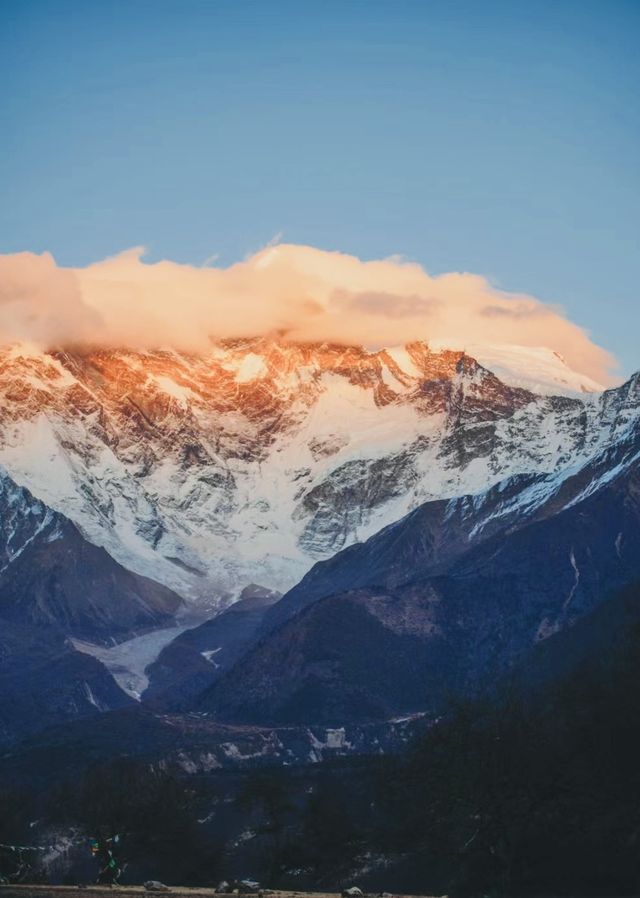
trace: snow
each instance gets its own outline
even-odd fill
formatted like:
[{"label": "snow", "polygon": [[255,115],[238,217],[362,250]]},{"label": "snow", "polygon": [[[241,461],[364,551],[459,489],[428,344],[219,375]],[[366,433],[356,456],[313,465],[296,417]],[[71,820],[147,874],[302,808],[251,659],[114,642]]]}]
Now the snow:
[{"label": "snow", "polygon": [[421,373],[411,358],[411,357],[405,346],[396,346],[386,349],[386,353],[390,356],[397,365],[401,371],[410,377],[421,379]]},{"label": "snow", "polygon": [[237,383],[246,383],[257,379],[265,375],[267,371],[267,367],[263,357],[249,352],[243,359],[237,371],[235,378]]},{"label": "snow", "polygon": [[156,376],[155,381],[158,387],[165,393],[170,396],[185,407],[193,397],[193,392],[188,388],[180,385],[167,376]]},{"label": "snow", "polygon": [[[190,757],[184,752],[180,752],[176,758],[181,768],[188,774],[197,774],[203,772],[210,772],[214,770],[219,769],[222,765],[216,756],[210,752],[203,753],[194,758]],[[197,822],[202,823],[206,822],[213,817],[213,813]]]},{"label": "snow", "polygon": [[616,537],[615,542],[615,547],[617,556],[620,560],[622,557],[622,551],[623,533],[619,532]]},{"label": "snow", "polygon": [[89,683],[85,682],[84,685],[84,690],[88,700],[98,711],[102,712],[109,709],[98,701],[94,695]]},{"label": "snow", "polygon": [[344,448],[332,460],[332,464],[365,457],[371,459],[384,457],[394,448],[401,446],[409,434],[431,429],[430,422],[422,418],[414,406],[407,404],[392,404],[381,407],[377,406],[371,393],[335,374],[324,374],[322,378],[323,389],[308,417],[305,429],[306,443],[313,435],[320,438],[338,437],[344,444]]},{"label": "snow", "polygon": [[582,493],[576,498],[575,503],[591,494],[606,484],[611,482],[628,468],[632,464],[640,459],[640,452],[639,452],[604,471],[588,485]]},{"label": "snow", "polygon": [[393,373],[391,369],[385,364],[381,364],[381,376],[384,384],[394,390],[402,389],[403,385],[399,382],[397,377]]},{"label": "snow", "polygon": [[155,661],[164,647],[189,627],[185,626],[163,628],[128,640],[112,647],[99,646],[76,639],[70,640],[77,651],[91,655],[97,659],[107,668],[123,691],[138,701],[150,683],[145,672],[147,667]]},{"label": "snow", "polygon": [[568,610],[580,582],[580,572],[576,561],[574,549],[572,547],[570,552],[569,559],[574,575],[574,581],[570,591],[563,605],[563,611]]},{"label": "snow", "polygon": [[283,748],[276,735],[272,733],[272,740],[265,739],[260,750],[253,752],[243,753],[241,749],[234,743],[222,743],[220,746],[226,758],[235,761],[245,761],[268,756],[273,744],[274,738],[279,748]]},{"label": "snow", "polygon": [[217,670],[220,666],[212,657],[221,651],[222,647],[218,647],[218,648],[211,650],[202,651],[201,653],[202,657],[213,665]]},{"label": "snow", "polygon": [[[558,353],[549,348],[517,345],[504,345],[477,343],[468,343],[460,347],[468,355],[474,358],[484,367],[491,371],[504,382],[513,386],[521,387],[543,395],[578,395],[603,392],[604,386],[586,375],[573,371]],[[456,341],[436,341],[430,345],[432,349],[450,348]]]},{"label": "snow", "polygon": [[329,728],[325,730],[325,736],[324,740],[319,739],[309,728],[307,732],[315,759],[322,756],[323,751],[328,750],[343,750],[347,751],[353,748],[353,744],[347,740],[345,727],[339,728]]},{"label": "snow", "polygon": [[551,621],[548,617],[543,619],[538,628],[534,640],[536,642],[540,642],[556,634],[561,628],[562,625],[560,620]]},{"label": "snow", "polygon": [[[585,382],[550,351],[518,347],[485,347],[484,361],[510,368],[512,379],[529,377],[550,387],[564,378],[563,390],[579,398],[571,405],[554,403],[543,394],[522,408],[498,420],[484,451],[462,466],[449,446],[451,424],[446,407],[428,414],[421,409],[419,392],[413,393],[421,376],[406,346],[355,356],[365,375],[358,383],[339,353],[332,368],[322,350],[315,356],[291,346],[271,352],[263,340],[236,348],[216,347],[205,357],[130,352],[115,354],[117,378],[105,388],[91,378],[89,391],[72,359],[64,376],[50,378],[50,368],[61,363],[41,352],[32,358],[15,351],[2,355],[3,373],[0,383],[0,459],[14,480],[73,521],[89,541],[104,548],[125,567],[170,586],[203,614],[231,601],[251,582],[282,591],[294,586],[314,562],[395,522],[424,501],[475,494],[481,503],[487,488],[515,476],[537,471],[542,477],[516,498],[521,507],[534,507],[570,473],[610,441],[620,439],[637,418],[637,396],[630,386],[623,401],[615,391],[600,396],[578,393]],[[175,401],[159,408],[160,423],[142,430],[131,429],[128,400],[113,398],[116,390],[152,407],[159,389]],[[41,386],[18,406],[9,386],[25,377]],[[378,405],[373,385],[384,384],[397,394],[394,402]],[[146,686],[139,670],[130,682],[131,694]],[[88,414],[76,405],[78,393],[91,397]],[[273,393],[275,412],[264,401],[264,386]],[[482,426],[469,421],[463,428],[469,437]],[[493,514],[506,514],[516,500],[510,499]],[[194,447],[194,456],[185,460],[185,447]],[[403,373],[404,383],[394,373],[394,363]],[[241,401],[236,384],[245,384]],[[262,379],[252,395],[254,379]]]},{"label": "snow", "polygon": [[5,444],[1,460],[14,481],[25,487],[47,504],[55,508],[61,496],[65,497],[65,501],[73,501],[76,496],[77,481],[73,477],[67,454],[60,444],[51,422],[44,414],[40,414],[32,421],[18,422],[12,431],[5,435],[11,443]]},{"label": "snow", "polygon": [[[49,528],[54,519],[54,513],[36,500],[30,499],[29,495],[10,478],[4,469],[0,466],[0,496],[2,500],[3,514],[0,524],[0,537],[2,541],[2,551],[6,562],[0,569],[0,573],[4,572],[23,552],[33,541]],[[60,537],[59,526],[54,526],[45,537],[49,543]],[[30,529],[25,527],[27,520],[31,524]]]}]

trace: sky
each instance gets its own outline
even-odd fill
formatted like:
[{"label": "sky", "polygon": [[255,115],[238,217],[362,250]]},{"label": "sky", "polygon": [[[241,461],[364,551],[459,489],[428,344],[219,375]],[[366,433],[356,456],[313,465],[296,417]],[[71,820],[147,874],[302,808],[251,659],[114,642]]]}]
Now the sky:
[{"label": "sky", "polygon": [[[471,273],[499,290],[536,299],[564,313],[619,360],[621,375],[639,368],[640,196],[640,54],[640,3],[620,0],[536,2],[477,0],[274,2],[168,0],[0,0],[0,253],[51,253],[58,266],[79,270],[133,247],[145,246],[147,263],[167,259],[191,268],[232,265],[253,256],[269,243],[299,244],[369,261],[398,255],[423,267],[432,279],[450,272]],[[524,343],[533,338],[530,315],[518,324]],[[74,308],[65,293],[64,309]]]}]

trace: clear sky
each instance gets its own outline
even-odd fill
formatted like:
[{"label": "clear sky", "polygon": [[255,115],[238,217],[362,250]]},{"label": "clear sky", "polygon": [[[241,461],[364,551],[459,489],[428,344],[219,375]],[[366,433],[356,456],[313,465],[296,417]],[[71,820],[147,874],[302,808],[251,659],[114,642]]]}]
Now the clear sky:
[{"label": "clear sky", "polygon": [[496,285],[556,303],[620,359],[624,373],[640,367],[639,235],[640,225],[640,3],[636,0],[501,2],[489,0],[271,2],[170,0],[0,0],[0,252],[51,250],[59,264],[81,266],[135,245],[147,245],[151,259],[167,258],[199,265],[216,254],[223,265],[241,258],[275,237],[370,258],[399,253],[422,263],[430,273],[469,271],[485,275]]}]

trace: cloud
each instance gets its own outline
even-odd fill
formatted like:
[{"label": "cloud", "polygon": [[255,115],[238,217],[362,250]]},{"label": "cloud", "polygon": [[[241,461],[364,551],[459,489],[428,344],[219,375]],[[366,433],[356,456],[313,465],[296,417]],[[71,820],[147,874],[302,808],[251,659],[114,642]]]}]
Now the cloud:
[{"label": "cloud", "polygon": [[425,319],[435,311],[440,301],[415,295],[409,296],[399,296],[392,293],[374,292],[365,292],[352,294],[341,290],[335,292],[330,301],[330,305],[336,308],[341,307],[344,311],[365,313],[371,315],[378,315],[388,319],[407,318],[421,318]]},{"label": "cloud", "polygon": [[21,340],[27,340],[39,343],[64,343],[71,334],[74,340],[83,342],[101,337],[101,318],[98,312],[85,303],[76,277],[73,271],[58,268],[50,254],[37,255],[28,253],[0,256],[0,338],[3,342]]},{"label": "cloud", "polygon": [[184,351],[201,351],[214,339],[284,332],[291,340],[357,343],[372,346],[394,345],[417,339],[447,342],[454,348],[464,348],[467,343],[517,344],[548,347],[562,354],[571,367],[608,384],[615,359],[559,310],[527,295],[500,292],[481,276],[461,272],[431,276],[420,266],[397,257],[366,262],[347,254],[288,244],[270,245],[244,260],[226,268],[211,265],[196,267],[167,261],[145,264],[141,246],[80,269],[59,268],[51,256],[26,253],[0,256],[0,340],[4,343],[27,339],[49,346],[95,343],[136,348],[171,346]]},{"label": "cloud", "polygon": [[480,314],[488,318],[508,318],[521,321],[546,314],[549,307],[535,301],[523,302],[513,301],[511,307],[503,307],[492,305],[480,309]]}]

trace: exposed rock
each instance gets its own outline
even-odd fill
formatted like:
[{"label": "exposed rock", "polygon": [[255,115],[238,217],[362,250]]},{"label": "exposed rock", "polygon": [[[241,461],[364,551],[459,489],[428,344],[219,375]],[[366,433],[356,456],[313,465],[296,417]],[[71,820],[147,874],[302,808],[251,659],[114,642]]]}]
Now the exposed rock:
[{"label": "exposed rock", "polygon": [[123,568],[105,550],[90,543],[67,517],[54,511],[33,497],[27,489],[18,486],[0,467],[0,619],[45,627],[50,631],[91,641],[110,644],[143,630],[170,624],[182,602],[179,596],[160,584]]},{"label": "exposed rock", "polygon": [[212,619],[195,628],[186,630],[164,648],[154,662],[145,670],[150,683],[143,697],[155,707],[178,707],[183,706],[209,687],[241,657],[257,634],[267,612],[280,598],[280,593],[252,584],[243,590],[240,600]]},{"label": "exposed rock", "polygon": [[[554,472],[587,456],[602,439],[615,436],[638,404],[637,389],[592,396],[579,391],[594,388],[552,356],[543,360],[552,385],[571,396],[550,397],[511,384],[501,357],[502,381],[460,350],[435,351],[418,342],[399,348],[371,352],[361,347],[288,343],[279,339],[226,340],[204,355],[106,350],[46,353],[17,345],[0,351],[0,462],[48,506],[67,515],[88,539],[132,571],[157,580],[186,597],[207,606],[220,606],[252,581],[280,591],[292,587],[315,560],[364,539],[424,501],[475,492],[505,477],[532,471]],[[522,370],[527,367],[527,349],[519,350]]]},{"label": "exposed rock", "polygon": [[540,643],[558,639],[609,600],[613,594],[640,579],[640,425],[567,476],[534,476],[509,480],[477,496],[466,496],[447,502],[428,503],[361,545],[354,546],[318,565],[266,615],[260,639],[240,663],[201,697],[199,706],[228,721],[267,725],[320,724],[335,731],[347,722],[387,719],[423,711],[436,715],[442,713],[452,694],[469,697],[501,680],[514,666],[522,665]]}]

